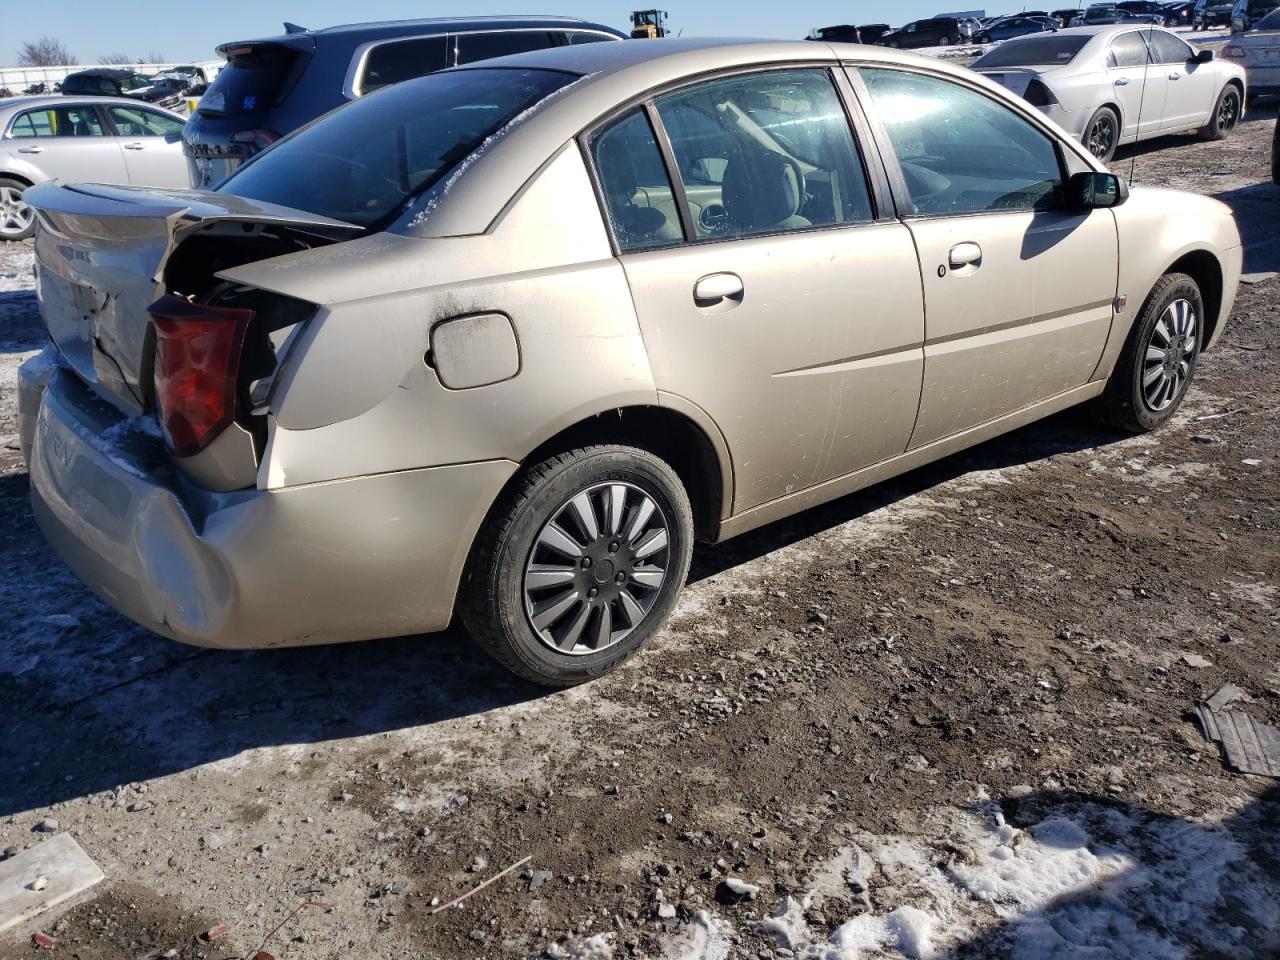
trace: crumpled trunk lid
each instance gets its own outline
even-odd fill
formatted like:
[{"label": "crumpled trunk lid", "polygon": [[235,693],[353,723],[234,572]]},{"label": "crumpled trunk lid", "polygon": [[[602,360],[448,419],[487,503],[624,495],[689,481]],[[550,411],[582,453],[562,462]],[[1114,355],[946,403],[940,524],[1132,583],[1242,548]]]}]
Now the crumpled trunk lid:
[{"label": "crumpled trunk lid", "polygon": [[360,234],[361,228],[325,217],[232,195],[203,191],[45,183],[26,190],[24,200],[36,210],[39,221],[35,246],[37,296],[49,336],[64,360],[98,394],[131,416],[150,410],[154,336],[147,307],[165,293],[164,266],[176,247],[194,232],[233,225],[275,225],[339,240]]}]

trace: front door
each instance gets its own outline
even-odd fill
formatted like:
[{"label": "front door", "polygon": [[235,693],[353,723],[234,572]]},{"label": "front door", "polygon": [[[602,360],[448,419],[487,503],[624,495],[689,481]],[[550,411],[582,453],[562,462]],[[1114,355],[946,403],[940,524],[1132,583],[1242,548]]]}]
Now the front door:
[{"label": "front door", "polygon": [[111,106],[106,107],[107,114],[114,128],[117,140],[122,149],[130,184],[161,187],[189,187],[189,176],[180,138],[184,124],[181,120],[142,106]]},{"label": "front door", "polygon": [[1194,52],[1188,44],[1174,35],[1162,30],[1152,30],[1148,36],[1154,62],[1153,70],[1159,70],[1166,78],[1166,92],[1163,114],[1163,129],[1172,132],[1203,126],[1207,124],[1218,94],[1213,63],[1200,64],[1194,61]]},{"label": "front door", "polygon": [[6,146],[49,178],[75,181],[120,184],[128,183],[124,160],[120,149],[94,105],[72,104],[34,109],[18,114],[13,121]]},{"label": "front door", "polygon": [[992,420],[1085,384],[1098,364],[1110,330],[1117,280],[1117,237],[1114,217],[1108,210],[1077,213],[1062,209],[1063,162],[1058,144],[1038,125],[977,89],[961,83],[899,70],[868,68],[859,71],[897,161],[909,226],[919,252],[926,310],[925,372],[920,413],[911,442],[912,449]]},{"label": "front door", "polygon": [[[735,463],[735,513],[904,452],[917,411],[922,372],[923,315],[918,267],[909,231],[899,222],[878,222],[862,161],[830,72],[821,68],[793,68],[749,73],[695,84],[656,98],[649,116],[640,108],[600,132],[592,139],[592,152],[658,388],[699,406],[718,424]],[[668,138],[677,175],[674,189],[656,143],[650,115]]]}]

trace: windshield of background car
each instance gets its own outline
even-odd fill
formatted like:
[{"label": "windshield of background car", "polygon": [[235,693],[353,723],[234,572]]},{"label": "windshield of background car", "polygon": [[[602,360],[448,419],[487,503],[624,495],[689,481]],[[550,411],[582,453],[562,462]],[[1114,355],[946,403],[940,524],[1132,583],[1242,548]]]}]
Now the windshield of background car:
[{"label": "windshield of background car", "polygon": [[218,187],[218,191],[303,210],[370,228],[394,214],[406,201],[435,184],[501,128],[552,93],[576,79],[576,75],[546,70],[504,69],[472,69],[439,73],[397,84],[350,103],[290,135],[241,168]]},{"label": "windshield of background car", "polygon": [[1267,31],[1280,30],[1280,9],[1277,9],[1263,18],[1253,25],[1251,29],[1257,31]]},{"label": "windshield of background car", "polygon": [[1003,44],[980,58],[971,65],[974,69],[1002,67],[1017,67],[1039,65],[1062,65],[1070,63],[1091,38],[1087,36],[1051,35],[1045,36],[1034,36]]},{"label": "windshield of background car", "polygon": [[151,85],[151,81],[147,78],[137,74],[121,77],[119,83],[121,90],[126,92],[145,88]]}]

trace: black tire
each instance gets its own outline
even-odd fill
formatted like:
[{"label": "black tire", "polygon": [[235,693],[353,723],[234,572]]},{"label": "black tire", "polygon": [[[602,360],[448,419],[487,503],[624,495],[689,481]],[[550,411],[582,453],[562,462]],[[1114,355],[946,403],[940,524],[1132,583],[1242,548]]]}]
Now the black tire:
[{"label": "black tire", "polygon": [[1271,166],[1273,182],[1280,186],[1280,120],[1277,121],[1273,135]]},{"label": "black tire", "polygon": [[956,41],[949,35],[945,35],[940,39],[939,44],[941,46],[949,46],[953,45]]},{"label": "black tire", "polygon": [[[1203,342],[1205,317],[1203,297],[1197,283],[1189,276],[1179,272],[1164,275],[1150,293],[1132,327],[1102,395],[1097,399],[1095,410],[1104,421],[1115,428],[1134,434],[1149,432],[1164,424],[1178,409],[1193,378]],[[1170,306],[1181,300],[1189,301],[1194,312],[1195,322],[1193,348],[1183,382],[1167,403],[1156,410],[1148,401],[1143,384],[1144,372],[1148,370],[1146,355],[1156,326]]]},{"label": "black tire", "polygon": [[1224,139],[1234,130],[1242,115],[1242,100],[1240,92],[1235,86],[1227,85],[1221,92],[1210,116],[1210,122],[1199,132],[1203,140],[1216,141]]},{"label": "black tire", "polygon": [[[460,618],[478,646],[510,671],[535,683],[556,687],[574,686],[608,673],[636,654],[669,617],[687,577],[693,544],[693,522],[688,496],[678,476],[667,463],[647,451],[627,446],[601,445],[581,448],[556,455],[525,469],[494,507],[477,536],[461,585],[458,608]],[[612,483],[627,483],[649,497],[663,514],[667,527],[666,575],[644,617],[625,637],[597,652],[566,653],[554,649],[535,631],[526,608],[525,567],[535,556],[535,543],[542,529],[578,494]],[[599,613],[593,613],[591,623],[599,624]]]},{"label": "black tire", "polygon": [[[19,195],[28,188],[27,184],[15,178],[0,175],[0,217],[5,217],[7,211],[5,205],[6,191],[16,191]],[[34,234],[36,225],[33,217],[30,223],[23,229],[16,229],[8,231],[4,229],[5,221],[0,221],[0,241],[21,241],[29,238]]]},{"label": "black tire", "polygon": [[[1118,113],[1110,106],[1103,106],[1096,111],[1087,124],[1082,139],[1082,144],[1102,163],[1109,163],[1114,156],[1122,130]],[[1103,131],[1110,130],[1109,135]]]}]

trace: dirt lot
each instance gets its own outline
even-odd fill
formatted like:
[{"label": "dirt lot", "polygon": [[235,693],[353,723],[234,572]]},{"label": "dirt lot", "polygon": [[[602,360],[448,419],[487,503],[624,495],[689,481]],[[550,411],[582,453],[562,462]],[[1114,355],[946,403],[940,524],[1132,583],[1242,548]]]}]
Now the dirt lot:
[{"label": "dirt lot", "polygon": [[[26,510],[26,476],[14,447],[13,373],[41,341],[27,245],[0,250],[0,849],[37,844],[44,818],[73,834],[109,875],[90,901],[42,922],[65,957],[226,959],[246,954],[304,898],[328,901],[291,919],[269,944],[278,958],[681,957],[987,957],[1260,957],[1280,955],[1280,791],[1274,782],[1228,773],[1189,717],[1192,702],[1230,680],[1245,689],[1255,718],[1280,724],[1280,333],[1280,278],[1244,286],[1222,346],[1204,358],[1195,387],[1173,424],[1151,437],[1122,438],[1076,413],[1056,417],[907,477],[716,548],[702,548],[675,624],[623,672],[585,688],[552,695],[512,680],[454,633],[336,648],[239,654],[188,649],[137,629],[91,597],[45,547]],[[1251,273],[1280,270],[1280,189],[1265,181],[1274,110],[1257,113],[1225,144],[1168,139],[1122,155],[1115,166],[1142,184],[1169,184],[1220,197],[1238,212]],[[450,912],[430,910],[527,856],[530,862]],[[0,956],[29,955],[31,926],[0,940]],[[195,936],[221,920],[235,928],[212,945]]]}]

